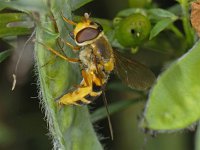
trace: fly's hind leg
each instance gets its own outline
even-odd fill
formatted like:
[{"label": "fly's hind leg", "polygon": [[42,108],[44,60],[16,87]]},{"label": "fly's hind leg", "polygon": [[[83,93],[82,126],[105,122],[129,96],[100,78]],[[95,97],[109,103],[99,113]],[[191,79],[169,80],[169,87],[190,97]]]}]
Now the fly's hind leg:
[{"label": "fly's hind leg", "polygon": [[95,97],[96,97],[102,94],[102,91],[96,92],[94,92],[94,91],[90,93],[90,96]]},{"label": "fly's hind leg", "polygon": [[87,104],[88,104],[91,102],[84,97],[89,94],[89,92],[90,94],[92,90],[92,86],[86,86],[88,87],[84,87],[78,88],[71,92],[66,94],[60,98],[58,103],[61,105],[78,105],[80,101],[81,102]]},{"label": "fly's hind leg", "polygon": [[83,98],[79,100],[82,100],[80,101],[85,103],[88,104],[92,102],[86,99],[87,98]]},{"label": "fly's hind leg", "polygon": [[82,103],[89,104],[90,102],[90,101],[86,99],[86,96],[90,94],[92,91],[92,80],[91,75],[84,70],[82,70],[82,73],[83,79],[80,85],[78,85],[78,88],[77,88],[73,91],[66,94],[60,98],[58,103],[61,104],[65,105],[69,105],[73,104],[76,105],[80,102]]}]

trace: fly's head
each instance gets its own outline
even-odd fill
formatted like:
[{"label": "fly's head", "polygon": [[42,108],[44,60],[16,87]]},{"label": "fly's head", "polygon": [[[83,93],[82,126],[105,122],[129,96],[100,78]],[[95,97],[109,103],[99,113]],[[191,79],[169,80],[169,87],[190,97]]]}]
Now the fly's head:
[{"label": "fly's head", "polygon": [[86,13],[85,12],[83,21],[79,22],[75,27],[74,32],[73,30],[74,39],[77,45],[82,46],[84,46],[92,43],[97,40],[101,35],[102,37],[103,30],[102,26],[98,23],[96,22],[92,22],[94,21],[90,20],[89,15],[90,14]]}]

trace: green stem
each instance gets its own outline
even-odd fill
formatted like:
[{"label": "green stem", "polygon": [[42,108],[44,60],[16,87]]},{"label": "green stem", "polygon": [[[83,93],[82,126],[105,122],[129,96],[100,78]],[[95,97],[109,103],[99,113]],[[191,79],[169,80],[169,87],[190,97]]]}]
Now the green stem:
[{"label": "green stem", "polygon": [[176,35],[176,36],[182,39],[184,39],[184,35],[182,33],[176,26],[172,25],[169,27]]},{"label": "green stem", "polygon": [[180,6],[181,4],[182,12],[182,16],[183,26],[186,37],[186,41],[188,45],[188,47],[191,47],[194,43],[194,32],[190,24],[190,20],[188,19],[190,19],[189,14],[189,4],[188,0],[179,0]]},{"label": "green stem", "polygon": [[[87,106],[64,106],[60,108],[55,101],[55,99],[62,95],[67,89],[73,85],[78,84],[80,77],[79,69],[78,65],[73,65],[57,57],[46,49],[41,44],[35,43],[35,54],[36,58],[37,70],[39,78],[39,82],[41,94],[41,101],[45,111],[49,129],[53,139],[54,149],[69,150],[101,150],[103,149],[95,133],[90,120],[90,116],[88,111]],[[66,18],[71,18],[70,0],[51,0],[49,6],[52,13],[42,13],[39,14],[40,17],[39,22],[41,26],[36,26],[36,41],[39,41],[59,51],[58,43],[56,42],[59,35],[63,39],[70,36],[68,36],[69,31],[66,29],[66,25],[63,21],[59,13],[62,11]],[[55,23],[50,16],[50,14],[55,18],[59,33],[56,34]],[[69,48],[64,48],[64,49],[69,57],[72,52]],[[48,30],[44,30],[45,27]],[[46,63],[51,61],[51,63]],[[44,66],[42,65],[47,64]]]}]

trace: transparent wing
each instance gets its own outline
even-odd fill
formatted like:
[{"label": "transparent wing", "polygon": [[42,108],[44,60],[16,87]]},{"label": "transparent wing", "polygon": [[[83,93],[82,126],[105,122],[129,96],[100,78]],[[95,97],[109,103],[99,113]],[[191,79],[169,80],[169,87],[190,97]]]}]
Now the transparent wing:
[{"label": "transparent wing", "polygon": [[151,87],[153,83],[155,80],[155,76],[153,72],[145,66],[134,60],[128,58],[123,54],[118,51],[114,50],[115,66],[115,71],[116,73],[122,81],[130,87],[134,89],[141,90],[145,90]]}]

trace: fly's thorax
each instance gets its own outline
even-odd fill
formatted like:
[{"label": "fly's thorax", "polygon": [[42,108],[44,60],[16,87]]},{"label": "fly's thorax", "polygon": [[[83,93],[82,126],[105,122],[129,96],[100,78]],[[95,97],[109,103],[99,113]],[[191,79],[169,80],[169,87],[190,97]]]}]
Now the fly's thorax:
[{"label": "fly's thorax", "polygon": [[91,70],[95,70],[96,67],[94,63],[94,58],[93,49],[92,51],[91,47],[87,46],[83,46],[85,47],[82,47],[82,49],[79,54],[79,58],[81,61],[83,68],[86,68]]},{"label": "fly's thorax", "polygon": [[109,61],[109,59],[113,57],[113,52],[112,47],[107,38],[105,35],[102,35],[102,36],[92,43],[91,46],[94,52],[94,54],[98,56],[98,57],[102,57],[102,59]]},{"label": "fly's thorax", "polygon": [[93,43],[92,42],[91,46],[93,50],[94,55],[95,55],[103,66],[105,71],[110,72],[114,69],[114,58],[113,51],[112,47],[107,38],[104,34],[102,37],[101,37]]}]

